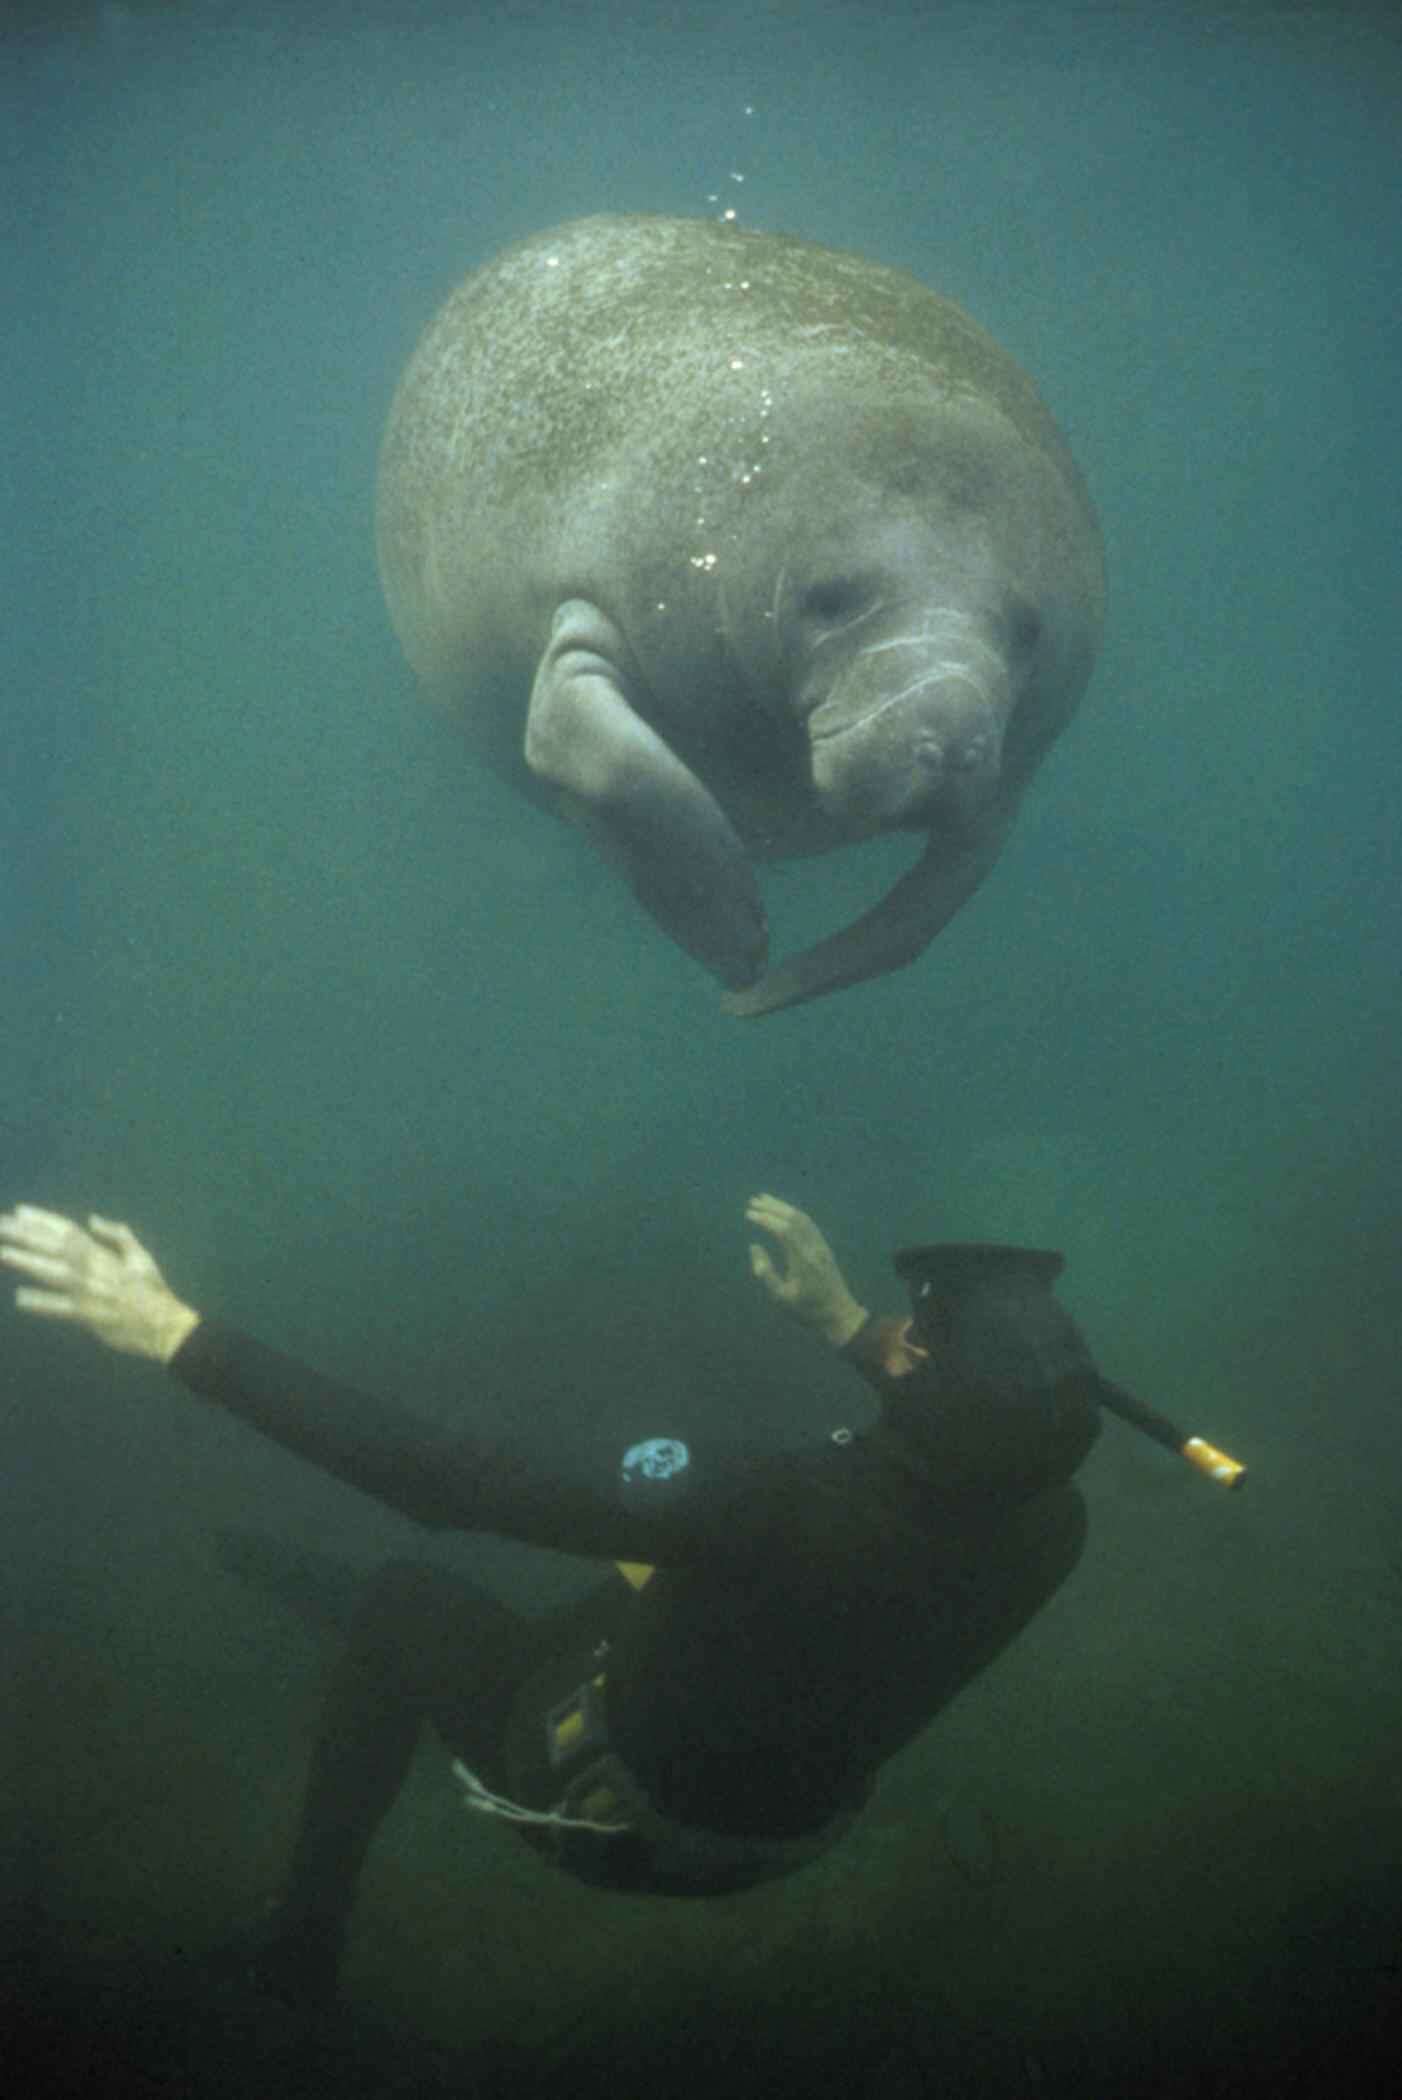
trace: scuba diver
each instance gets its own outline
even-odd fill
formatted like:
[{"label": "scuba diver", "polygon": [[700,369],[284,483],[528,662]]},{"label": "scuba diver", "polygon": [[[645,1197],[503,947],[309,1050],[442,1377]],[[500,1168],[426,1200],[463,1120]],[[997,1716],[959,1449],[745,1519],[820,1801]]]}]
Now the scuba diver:
[{"label": "scuba diver", "polygon": [[[880,1402],[873,1424],[824,1423],[800,1448],[759,1454],[679,1438],[675,1423],[562,1475],[529,1442],[447,1428],[333,1381],[178,1300],[130,1228],[92,1215],[87,1226],[26,1204],[0,1216],[0,1259],[29,1280],[15,1295],[20,1310],[84,1327],[106,1346],[164,1363],[179,1384],[304,1459],[424,1526],[484,1531],[617,1566],[581,1601],[534,1620],[437,1567],[394,1561],[369,1581],[328,1684],[287,1883],[264,1927],[240,1957],[249,1980],[289,2002],[331,2002],[363,1861],[429,1723],[449,1750],[466,1807],[506,1822],[558,1867],[599,1887],[683,1897],[733,1892],[796,1869],[839,1839],[871,1793],[878,1770],[1011,1642],[1074,1570],[1086,1536],[1085,1504],[1072,1482],[1109,1404],[1233,1485],[1242,1469],[1103,1380],[1076,1326],[1051,1292],[1062,1257],[1017,1247],[944,1245],[906,1249],[893,1258],[911,1297],[908,1317],[874,1318],[852,1295],[825,1236],[801,1209],[766,1194],[749,1201],[752,1270],[775,1304],[854,1365]],[[488,1365],[470,1374],[478,1416],[510,1421],[521,1397]]]}]

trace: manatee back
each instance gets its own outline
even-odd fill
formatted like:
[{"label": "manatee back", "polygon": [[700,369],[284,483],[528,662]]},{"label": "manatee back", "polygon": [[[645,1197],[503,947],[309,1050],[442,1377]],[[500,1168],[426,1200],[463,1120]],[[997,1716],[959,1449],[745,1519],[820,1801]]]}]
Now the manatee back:
[{"label": "manatee back", "polygon": [[772,451],[786,398],[838,392],[845,408],[909,404],[923,414],[966,396],[991,405],[1078,490],[1080,476],[1028,376],[960,309],[903,272],[787,236],[742,230],[721,221],[603,215],[573,222],[512,246],[461,284],[430,324],[396,391],[381,455],[378,509],[379,562],[392,618],[409,660],[431,688],[452,698],[468,679],[527,680],[558,590],[618,603],[620,561],[684,567],[701,529],[723,534],[722,511],[755,475],[783,464]]}]

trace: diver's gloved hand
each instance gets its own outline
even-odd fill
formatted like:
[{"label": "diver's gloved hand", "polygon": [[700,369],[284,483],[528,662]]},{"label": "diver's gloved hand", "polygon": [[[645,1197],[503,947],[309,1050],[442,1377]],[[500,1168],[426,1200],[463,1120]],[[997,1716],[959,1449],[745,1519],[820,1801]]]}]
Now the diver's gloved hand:
[{"label": "diver's gloved hand", "polygon": [[868,1312],[851,1294],[831,1249],[815,1222],[798,1208],[774,1196],[763,1194],[750,1198],[745,1211],[746,1222],[773,1235],[784,1261],[780,1270],[766,1245],[752,1242],[749,1249],[751,1271],[776,1303],[835,1348],[842,1348],[865,1324]]},{"label": "diver's gloved hand", "polygon": [[127,1226],[90,1215],[87,1230],[70,1219],[28,1204],[0,1215],[0,1260],[45,1288],[22,1287],[16,1291],[16,1307],[39,1316],[80,1324],[111,1349],[167,1362],[197,1324],[200,1316],[173,1295],[151,1256]]}]

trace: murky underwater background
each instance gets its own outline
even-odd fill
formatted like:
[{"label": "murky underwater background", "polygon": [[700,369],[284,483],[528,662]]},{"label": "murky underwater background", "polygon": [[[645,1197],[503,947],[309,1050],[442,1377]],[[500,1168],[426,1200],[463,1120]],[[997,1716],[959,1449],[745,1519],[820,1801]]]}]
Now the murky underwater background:
[{"label": "murky underwater background", "polygon": [[[373,1856],[355,1926],[344,2059],[249,2030],[196,2032],[171,2007],[167,1958],[232,1932],[278,1882],[327,1649],[220,1564],[219,1532],[249,1523],[372,1566],[412,1530],[84,1340],[0,1314],[8,1993],[16,2035],[57,2091],[416,2090],[431,2078],[408,2037],[450,2052],[446,2080],[657,2079],[698,2052],[733,2095],[804,2083],[882,2095],[1324,2091],[1402,2016],[1402,1441],[1398,1405],[1398,353],[1402,49],[1386,9],[759,4],[733,9],[211,4],[18,8],[2,45],[6,453],[0,1197],[129,1218],[185,1297],[446,1420],[550,1390],[541,1448],[654,1406],[781,1443],[849,1386],[774,1322],[745,1273],[744,1197],[768,1187],[815,1212],[869,1299],[897,1304],[885,1256],[901,1240],[998,1235],[1066,1250],[1065,1292],[1109,1372],[1249,1462],[1248,1490],[1228,1497],[1113,1423],[1085,1473],[1092,1537],[1081,1572],[1013,1651],[893,1767],[848,1843],[794,1881],[700,1907],[592,1894],[460,1813],[441,1756],[427,1750]],[[375,452],[395,375],[429,313],[460,275],[512,237],[597,209],[715,211],[900,263],[963,303],[1033,370],[1101,506],[1112,574],[1110,638],[1084,710],[1042,773],[996,876],[915,970],[788,1015],[740,1026],[577,839],[478,774],[416,696],[382,613],[370,529]],[[855,914],[910,851],[889,845],[765,875],[779,949]],[[429,1546],[527,1609],[570,1595],[586,1571],[494,1540]]]}]

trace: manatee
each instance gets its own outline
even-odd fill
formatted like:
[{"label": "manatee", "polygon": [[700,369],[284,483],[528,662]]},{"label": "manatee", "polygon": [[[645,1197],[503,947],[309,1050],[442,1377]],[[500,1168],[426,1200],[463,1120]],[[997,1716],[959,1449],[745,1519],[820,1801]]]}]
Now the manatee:
[{"label": "manatee", "polygon": [[[964,311],[900,270],[802,240],[707,219],[592,216],[518,242],[467,278],[432,320],[397,386],[382,447],[376,516],[380,569],[394,630],[429,696],[460,723],[480,761],[583,825],[664,931],[721,982],[730,1011],[751,1016],[791,1006],[909,964],[990,872],[1035,769],[1072,714],[1092,670],[1103,618],[1103,559],[1093,507],[1066,444],[1028,376]],[[772,967],[755,861],[819,854],[894,830],[920,834],[924,849],[881,901],[844,929]]]}]

